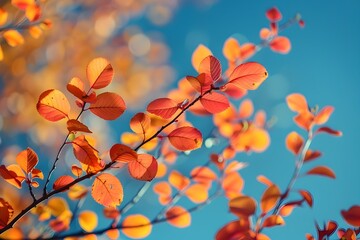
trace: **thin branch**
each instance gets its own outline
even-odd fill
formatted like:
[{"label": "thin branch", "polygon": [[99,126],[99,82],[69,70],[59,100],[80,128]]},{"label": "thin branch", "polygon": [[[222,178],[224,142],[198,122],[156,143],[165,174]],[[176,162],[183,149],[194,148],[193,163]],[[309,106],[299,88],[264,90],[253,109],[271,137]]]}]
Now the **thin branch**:
[{"label": "thin branch", "polygon": [[123,214],[130,210],[133,206],[139,202],[151,186],[152,182],[146,182],[139,190],[135,196],[133,197],[131,201],[126,204],[122,209],[121,207],[120,214]]},{"label": "thin branch", "polygon": [[32,189],[31,183],[29,182],[28,181],[28,186],[30,194],[33,199],[34,203],[36,200],[36,198]]}]

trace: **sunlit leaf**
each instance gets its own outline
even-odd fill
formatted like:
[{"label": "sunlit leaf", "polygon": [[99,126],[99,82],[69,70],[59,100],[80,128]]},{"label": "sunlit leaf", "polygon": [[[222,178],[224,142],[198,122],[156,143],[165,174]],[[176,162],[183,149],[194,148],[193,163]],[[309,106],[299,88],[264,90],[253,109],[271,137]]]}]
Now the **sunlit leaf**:
[{"label": "sunlit leaf", "polygon": [[222,183],[222,187],[224,190],[226,197],[228,197],[230,199],[234,197],[240,196],[244,185],[244,181],[238,172],[232,172],[230,173],[225,175],[225,176]]},{"label": "sunlit leaf", "polygon": [[256,210],[256,202],[253,198],[246,196],[240,196],[238,197],[232,198],[229,202],[229,206],[230,212],[236,215],[241,218],[246,218],[254,214]]},{"label": "sunlit leaf", "polygon": [[75,165],[72,165],[71,170],[72,174],[79,178],[82,174],[82,168],[79,167]]},{"label": "sunlit leaf", "polygon": [[323,108],[316,114],[316,115],[314,119],[314,123],[318,125],[319,125],[323,124],[327,122],[331,115],[334,110],[335,109],[331,106],[327,106]]},{"label": "sunlit leaf", "polygon": [[271,33],[270,29],[266,28],[262,28],[260,31],[259,36],[260,34],[260,38],[264,40],[269,38],[270,37],[272,33]]},{"label": "sunlit leaf", "polygon": [[173,170],[169,175],[168,179],[170,184],[180,191],[186,188],[190,183],[190,179],[184,176],[179,172],[175,170]]},{"label": "sunlit leaf", "polygon": [[158,162],[158,168],[157,173],[155,177],[157,178],[161,178],[165,176],[167,172],[167,166],[166,164],[162,162]]},{"label": "sunlit leaf", "polygon": [[201,203],[205,202],[208,198],[208,188],[201,184],[194,184],[192,185],[186,189],[185,194],[189,199],[190,200],[195,203]]},{"label": "sunlit leaf", "polygon": [[256,50],[257,46],[255,44],[251,43],[247,43],[243,44],[240,48],[240,59],[243,61],[249,58],[256,53]]},{"label": "sunlit leaf", "polygon": [[25,41],[23,36],[16,30],[11,29],[4,32],[3,35],[2,35],[6,42],[12,47],[16,47],[16,46],[24,44]]},{"label": "sunlit leaf", "polygon": [[325,166],[317,166],[319,167],[315,167],[307,172],[306,174],[311,175],[319,175],[324,176],[335,179],[336,177],[334,171],[329,168]]},{"label": "sunlit leaf", "polygon": [[134,215],[130,215],[124,218],[124,219],[121,225],[122,227],[122,232],[128,237],[134,239],[141,239],[145,238],[151,233],[152,229],[152,225],[149,219],[146,217],[140,214],[136,214]]},{"label": "sunlit leaf", "polygon": [[111,219],[117,219],[120,215],[120,211],[116,208],[110,207],[106,207],[103,209],[103,213],[104,217]]},{"label": "sunlit leaf", "polygon": [[151,119],[147,114],[143,113],[138,113],[132,117],[130,121],[130,129],[136,133],[145,134],[146,131],[150,128],[151,124]]},{"label": "sunlit leaf", "polygon": [[226,59],[231,62],[235,62],[240,55],[240,45],[236,39],[231,37],[225,41],[223,48],[223,54]]},{"label": "sunlit leaf", "polygon": [[100,159],[98,155],[98,151],[92,146],[90,144],[84,135],[80,135],[72,141],[73,151],[76,158],[82,163],[86,165],[91,167],[93,171],[100,170],[101,168],[100,163]]},{"label": "sunlit leaf", "polygon": [[158,183],[154,184],[153,191],[158,194],[160,195],[164,195],[168,196],[171,195],[172,189],[171,191],[171,187],[168,182],[164,181],[160,182],[156,182]]},{"label": "sunlit leaf", "polygon": [[34,150],[30,149],[32,148],[27,148],[27,149],[20,152],[16,157],[16,161],[20,167],[24,170],[25,173],[30,173],[37,164],[38,162],[38,157]]},{"label": "sunlit leaf", "polygon": [[152,155],[146,154],[138,154],[138,155],[137,159],[128,163],[128,169],[131,176],[137,180],[150,181],[155,177],[157,173],[158,165],[156,160]]},{"label": "sunlit leaf", "polygon": [[230,174],[232,172],[238,171],[246,167],[247,165],[248,164],[244,162],[240,162],[235,160],[233,161],[231,161],[226,167],[224,171],[225,174]]},{"label": "sunlit leaf", "polygon": [[268,187],[272,186],[274,183],[266,177],[264,175],[260,175],[258,176],[257,177],[257,181],[258,181]]},{"label": "sunlit leaf", "polygon": [[81,79],[77,77],[73,77],[67,85],[67,90],[72,94],[79,99],[82,99],[86,94],[84,90],[84,84],[82,80]]},{"label": "sunlit leaf", "polygon": [[70,176],[68,176],[64,175],[66,176],[61,176],[56,180],[55,181],[53,184],[53,189],[56,190],[57,190],[69,184],[74,181],[74,178]]},{"label": "sunlit leaf", "polygon": [[35,4],[35,0],[11,0],[11,4],[16,7],[22,10],[25,10],[28,6],[33,5]]},{"label": "sunlit leaf", "polygon": [[304,158],[304,162],[308,162],[318,158],[321,157],[322,153],[321,155],[321,152],[317,151],[313,151],[309,149],[306,153]]},{"label": "sunlit leaf", "polygon": [[250,90],[254,90],[258,88],[261,84],[268,76],[268,74],[266,70],[261,64],[254,62],[249,62],[240,65],[234,69],[229,78],[229,80],[228,84],[236,86],[236,87],[245,89]]},{"label": "sunlit leaf", "polygon": [[96,102],[91,104],[89,108],[91,112],[98,116],[99,117],[106,120],[114,120],[121,116],[125,110],[126,106],[124,101],[121,96],[115,93],[109,92],[106,92],[99,94],[96,99]]},{"label": "sunlit leaf", "polygon": [[274,208],[280,198],[281,194],[280,189],[274,184],[266,189],[261,198],[260,205],[262,212],[265,213],[269,212],[272,208]]},{"label": "sunlit leaf", "polygon": [[36,178],[43,179],[44,177],[43,172],[40,170],[35,168],[34,169],[33,168],[31,172],[31,176],[32,178]]},{"label": "sunlit leaf", "polygon": [[282,15],[280,11],[276,7],[272,7],[272,8],[266,11],[266,17],[272,22],[276,22],[281,20],[282,19]]},{"label": "sunlit leaf", "polygon": [[325,133],[335,136],[342,136],[342,132],[337,130],[332,129],[328,127],[322,127],[318,129],[317,128],[316,133]]},{"label": "sunlit leaf", "polygon": [[243,97],[247,94],[247,90],[242,88],[239,88],[235,85],[229,84],[222,86],[221,91],[222,91],[229,96],[235,99],[239,99]]},{"label": "sunlit leaf", "polygon": [[2,198],[0,198],[0,229],[6,226],[8,222],[12,216],[14,211],[13,207],[6,201]]},{"label": "sunlit leaf", "polygon": [[167,136],[171,144],[177,149],[181,151],[193,150],[198,148],[201,147],[202,143],[202,135],[200,131],[193,127],[184,126],[186,127],[181,127],[174,130]]},{"label": "sunlit leaf", "polygon": [[269,44],[270,49],[274,51],[275,52],[279,53],[286,54],[291,50],[291,44],[290,40],[286,37],[282,36],[278,36],[274,38]]},{"label": "sunlit leaf", "polygon": [[311,193],[305,190],[299,190],[299,192],[305,200],[310,207],[314,206],[313,205],[313,198],[311,194]]},{"label": "sunlit leaf", "polygon": [[295,155],[298,155],[300,152],[304,143],[304,142],[303,138],[296,132],[294,131],[290,133],[289,133],[286,138],[286,145],[287,149]]},{"label": "sunlit leaf", "polygon": [[122,144],[116,144],[112,146],[110,150],[110,157],[112,161],[122,162],[127,163],[127,162],[136,161],[138,157],[138,155],[134,150],[127,146]]},{"label": "sunlit leaf", "polygon": [[307,111],[298,112],[300,113],[298,115],[294,117],[294,122],[300,127],[306,130],[307,131],[309,131],[310,128],[313,124],[314,115],[309,111],[305,110]]},{"label": "sunlit leaf", "polygon": [[159,98],[149,103],[149,104],[147,107],[147,111],[151,113],[161,117],[167,119],[171,118],[175,113],[179,107],[177,102],[169,98]]},{"label": "sunlit leaf", "polygon": [[201,44],[194,50],[194,51],[192,55],[192,65],[196,71],[200,72],[199,70],[201,61],[205,58],[210,55],[212,55],[212,52],[205,46]]},{"label": "sunlit leaf", "polygon": [[283,216],[284,217],[289,216],[297,205],[293,204],[286,204],[282,206],[279,210],[279,215]]},{"label": "sunlit leaf", "polygon": [[5,24],[7,21],[8,17],[8,13],[5,9],[1,8],[0,9],[0,26]]},{"label": "sunlit leaf", "polygon": [[21,229],[17,227],[12,227],[14,228],[11,228],[1,234],[0,233],[0,238],[5,239],[23,239],[25,237]]},{"label": "sunlit leaf", "polygon": [[297,93],[292,93],[294,94],[291,94],[286,97],[286,101],[288,106],[292,111],[299,112],[308,111],[308,105],[305,97],[301,94]]},{"label": "sunlit leaf", "polygon": [[21,189],[22,183],[25,179],[25,175],[21,168],[17,164],[13,164],[8,166],[7,167],[3,165],[0,166],[0,174],[4,180],[16,187],[20,189]]},{"label": "sunlit leaf", "polygon": [[202,105],[206,110],[207,111],[211,113],[219,113],[225,110],[230,106],[229,103],[228,99],[222,94],[215,92],[211,92],[211,93],[204,95],[200,100],[200,101]]},{"label": "sunlit leaf", "polygon": [[43,31],[42,30],[39,26],[30,26],[28,30],[30,35],[34,38],[37,39],[40,37]]},{"label": "sunlit leaf", "polygon": [[108,173],[101,173],[103,174],[97,176],[94,180],[93,184],[92,185],[92,189],[91,194],[95,201],[102,205],[106,207],[115,207],[121,204],[121,203],[123,199],[123,189],[122,185],[118,179],[113,175]]},{"label": "sunlit leaf", "polygon": [[243,119],[247,119],[248,118],[253,114],[254,108],[252,101],[250,99],[246,99],[244,100],[243,100],[239,108],[239,118]]},{"label": "sunlit leaf", "polygon": [[82,185],[77,184],[69,188],[68,195],[69,199],[74,200],[78,200],[86,196],[88,192],[88,188]]},{"label": "sunlit leaf", "polygon": [[114,72],[112,67],[110,63],[104,58],[94,58],[88,65],[86,70],[88,81],[89,79],[90,86],[91,88],[96,89],[100,89],[105,87],[109,85],[111,82],[113,78]]},{"label": "sunlit leaf", "polygon": [[234,220],[236,221],[232,221],[223,226],[217,233],[215,239],[218,240],[226,240],[245,239],[251,239],[249,235],[246,235],[249,229],[249,225],[247,224],[243,224],[238,220]]},{"label": "sunlit leaf", "polygon": [[75,119],[69,119],[67,122],[67,128],[69,132],[83,132],[92,133],[86,125]]},{"label": "sunlit leaf", "polygon": [[184,208],[180,206],[175,206],[171,208],[166,212],[166,216],[168,223],[169,223],[174,226],[180,228],[184,228],[190,226],[191,222],[191,216],[189,212]]},{"label": "sunlit leaf", "polygon": [[31,4],[33,5],[30,5],[26,8],[25,13],[26,16],[29,21],[31,22],[35,21],[39,19],[41,15],[41,7],[35,4]]},{"label": "sunlit leaf", "polygon": [[186,76],[186,79],[197,92],[203,93],[211,89],[211,84],[213,84],[213,79],[208,74],[204,73],[200,73],[197,77],[190,76]]},{"label": "sunlit leaf", "polygon": [[120,235],[120,233],[118,229],[111,229],[107,231],[106,232],[106,236],[111,240],[115,240],[119,239]]},{"label": "sunlit leaf", "polygon": [[69,207],[67,203],[64,198],[58,197],[53,197],[51,198],[50,198],[47,204],[47,207],[51,210],[51,214],[56,217],[60,216],[61,215],[65,212],[69,210]]},{"label": "sunlit leaf", "polygon": [[284,219],[281,216],[277,215],[272,215],[264,219],[263,225],[261,226],[266,227],[272,227],[280,225],[284,225],[285,223]]},{"label": "sunlit leaf", "polygon": [[193,181],[197,182],[206,186],[210,187],[211,182],[217,179],[217,176],[215,172],[208,167],[203,166],[201,167],[196,167],[192,170],[190,174],[191,176]]},{"label": "sunlit leaf", "polygon": [[221,65],[219,61],[216,57],[209,55],[211,56],[208,56],[201,61],[199,65],[199,73],[204,73],[210,76],[212,76],[211,77],[213,81],[217,81],[221,76]]},{"label": "sunlit leaf", "polygon": [[41,94],[37,103],[37,109],[41,116],[50,121],[55,121],[53,122],[60,120],[64,118],[67,118],[70,111],[70,105],[66,97],[61,91],[55,89],[51,89],[46,91]]},{"label": "sunlit leaf", "polygon": [[88,211],[83,211],[79,214],[78,218],[79,224],[82,229],[87,232],[91,232],[97,227],[98,223],[98,218],[96,213],[92,211],[90,211],[86,210]]}]

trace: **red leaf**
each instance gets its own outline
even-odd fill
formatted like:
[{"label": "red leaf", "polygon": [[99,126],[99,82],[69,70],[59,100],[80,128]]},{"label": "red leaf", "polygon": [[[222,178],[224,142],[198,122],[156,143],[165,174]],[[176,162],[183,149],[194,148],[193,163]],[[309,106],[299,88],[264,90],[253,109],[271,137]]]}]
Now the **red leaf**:
[{"label": "red leaf", "polygon": [[260,206],[263,213],[267,213],[268,212],[273,208],[274,208],[281,195],[281,193],[278,187],[274,184],[266,189],[261,198]]},{"label": "red leaf", "polygon": [[40,115],[46,119],[54,122],[60,120],[64,118],[67,118],[70,111],[70,105],[65,95],[60,91],[55,89],[51,89],[46,91],[41,94],[37,103],[37,109]]},{"label": "red leaf", "polygon": [[218,59],[213,56],[209,55],[211,56],[208,56],[201,61],[199,67],[199,73],[205,73],[210,76],[215,83],[221,76],[221,65]]},{"label": "red leaf", "polygon": [[305,190],[299,190],[299,192],[311,208],[313,205],[313,198],[310,192],[309,192]]},{"label": "red leaf", "polygon": [[86,139],[84,135],[80,135],[72,141],[74,155],[81,163],[87,165],[89,169],[85,169],[88,171],[92,171],[91,172],[100,170],[102,168],[98,154],[98,151],[92,146],[90,144]]},{"label": "red leaf", "polygon": [[139,154],[137,160],[128,162],[128,169],[131,176],[137,180],[150,181],[155,177],[157,173],[158,165],[156,160],[152,155],[146,154]]},{"label": "red leaf", "polygon": [[346,220],[346,222],[353,226],[358,227],[360,227],[360,205],[355,205],[351,207],[347,210],[342,210],[341,213],[342,217]]},{"label": "red leaf", "polygon": [[20,189],[21,189],[22,185],[22,183],[25,179],[25,174],[17,164],[13,164],[6,167],[3,165],[0,166],[0,174],[3,178],[6,181],[16,187]]},{"label": "red leaf", "polygon": [[280,11],[279,12],[278,8],[274,7],[266,11],[266,17],[272,22],[276,22],[281,20],[282,19],[282,15]]},{"label": "red leaf", "polygon": [[284,225],[285,223],[284,219],[281,216],[277,215],[272,215],[268,217],[264,220],[264,221],[262,226],[265,227],[271,227],[280,225]]},{"label": "red leaf", "polygon": [[201,147],[202,143],[202,135],[200,131],[195,128],[187,126],[183,127],[181,127],[174,130],[168,135],[168,138],[171,144],[177,149],[181,151],[193,150],[198,148]]},{"label": "red leaf", "polygon": [[243,61],[249,58],[253,55],[255,54],[256,49],[256,45],[252,43],[247,43],[243,44],[240,48],[240,59]]},{"label": "red leaf", "polygon": [[204,73],[200,73],[197,77],[190,76],[186,76],[186,79],[192,86],[196,91],[202,93],[210,89],[213,82],[212,78],[208,74]]},{"label": "red leaf", "polygon": [[82,99],[86,94],[84,90],[84,85],[83,81],[79,78],[77,77],[73,77],[67,85],[67,90],[72,94],[79,99]]},{"label": "red leaf", "polygon": [[294,131],[287,135],[286,140],[286,146],[290,152],[291,151],[294,155],[298,155],[303,145],[304,141],[302,137],[296,132],[294,132]]},{"label": "red leaf", "polygon": [[229,82],[226,84],[234,85],[239,88],[241,88],[249,90],[253,90],[257,89],[260,85],[268,76],[268,74],[266,70],[261,64],[253,62],[248,62],[250,63],[245,63],[240,65],[234,69],[229,78]]},{"label": "red leaf", "polygon": [[234,220],[236,221],[229,222],[218,231],[215,238],[217,240],[226,240],[245,239],[253,239],[247,234],[250,227],[249,228],[249,224],[242,224],[242,222],[238,220]]},{"label": "red leaf", "polygon": [[110,157],[112,161],[114,161],[126,163],[133,161],[136,161],[138,157],[138,155],[134,150],[127,146],[122,144],[116,144],[112,146],[110,150]]},{"label": "red leaf", "polygon": [[301,94],[297,93],[292,93],[294,94],[291,94],[286,97],[286,101],[288,106],[292,111],[299,112],[308,111],[308,105],[305,97]]},{"label": "red leaf", "polygon": [[0,229],[5,227],[12,216],[14,211],[13,207],[6,201],[2,198],[0,198]]},{"label": "red leaf", "polygon": [[244,100],[243,100],[239,108],[239,118],[244,119],[246,119],[250,117],[253,113],[254,109],[252,101],[250,99],[246,99]]},{"label": "red leaf", "polygon": [[308,150],[305,155],[304,162],[308,162],[317,158],[321,157],[322,153],[321,155],[321,152],[317,151]]},{"label": "red leaf", "polygon": [[38,157],[36,153],[30,148],[26,148],[28,149],[24,150],[17,155],[16,160],[18,164],[23,170],[26,174],[29,174],[37,164],[38,162]]},{"label": "red leaf", "polygon": [[286,37],[280,36],[276,37],[269,43],[269,45],[270,49],[274,51],[279,53],[286,54],[291,50],[291,44],[290,40]]},{"label": "red leaf", "polygon": [[102,205],[106,207],[115,207],[121,204],[121,203],[123,199],[123,188],[120,182],[114,175],[107,173],[103,173],[95,178],[95,179],[92,186],[92,190],[91,194],[95,201]]},{"label": "red leaf", "polygon": [[328,127],[322,127],[318,129],[317,128],[316,133],[327,133],[331,135],[338,136],[342,136],[342,132],[337,130],[332,129]]},{"label": "red leaf", "polygon": [[240,218],[247,218],[255,213],[256,209],[256,202],[253,198],[246,196],[240,196],[234,198],[229,201],[229,206],[230,212],[231,212],[236,215]]},{"label": "red leaf", "polygon": [[93,113],[99,117],[106,120],[114,120],[122,115],[126,108],[125,102],[124,101],[121,96],[115,93],[109,92],[104,92],[97,96],[96,102],[90,105],[89,110]]},{"label": "red leaf", "polygon": [[329,168],[325,166],[319,166],[317,167],[316,167],[308,171],[306,174],[311,175],[320,175],[335,179],[336,177],[334,171]]},{"label": "red leaf", "polygon": [[92,133],[87,126],[82,123],[79,121],[75,119],[71,119],[67,121],[67,128],[69,132],[83,132]]},{"label": "red leaf", "polygon": [[202,105],[208,112],[213,113],[219,113],[225,110],[230,106],[229,103],[228,99],[223,95],[219,93],[215,92],[211,92],[211,93],[204,95],[200,100],[200,101]]},{"label": "red leaf", "polygon": [[317,113],[314,119],[314,123],[318,125],[319,125],[323,124],[327,122],[331,115],[334,110],[335,109],[331,106],[326,106]]},{"label": "red leaf", "polygon": [[149,104],[147,107],[147,111],[151,113],[166,119],[168,119],[172,117],[178,109],[179,108],[178,103],[173,100],[169,98],[159,98],[149,103]]},{"label": "red leaf", "polygon": [[[53,189],[56,190],[61,188],[69,184],[74,181],[74,178],[70,176],[60,176],[53,184]],[[66,191],[66,190],[67,189],[63,190]]]},{"label": "red leaf", "polygon": [[151,119],[147,114],[143,113],[138,113],[132,117],[130,121],[130,128],[136,133],[145,134],[146,130],[147,130],[150,128],[151,124]]},{"label": "red leaf", "polygon": [[90,84],[90,88],[97,89],[103,88],[107,86],[111,83],[114,73],[113,69],[110,63],[104,58],[94,58],[88,65],[86,70],[87,76],[88,79]]}]

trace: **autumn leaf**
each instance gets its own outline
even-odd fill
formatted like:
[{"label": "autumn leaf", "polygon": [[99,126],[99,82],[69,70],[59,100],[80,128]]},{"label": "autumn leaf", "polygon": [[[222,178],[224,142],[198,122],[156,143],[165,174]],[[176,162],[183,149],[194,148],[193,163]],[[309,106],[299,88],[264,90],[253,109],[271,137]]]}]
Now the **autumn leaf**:
[{"label": "autumn leaf", "polygon": [[207,187],[201,184],[194,184],[192,185],[186,189],[185,194],[189,199],[191,201],[198,204],[198,203],[202,203],[206,201],[208,198],[208,191]]},{"label": "autumn leaf", "polygon": [[304,162],[308,162],[318,158],[321,157],[322,153],[321,155],[321,152],[317,151],[313,151],[309,149],[306,153],[304,158]]},{"label": "autumn leaf", "polygon": [[316,114],[316,115],[314,119],[314,123],[318,125],[319,125],[323,124],[327,122],[331,115],[334,110],[335,109],[331,106],[327,106],[323,108]]},{"label": "autumn leaf", "polygon": [[306,174],[309,175],[319,175],[324,176],[335,179],[336,177],[334,171],[329,168],[325,166],[317,166],[319,167],[315,167],[307,172]]},{"label": "autumn leaf", "polygon": [[243,44],[240,48],[240,59],[243,61],[249,58],[256,53],[257,46],[255,44],[251,43],[247,43]]},{"label": "autumn leaf", "polygon": [[196,71],[200,73],[200,64],[204,58],[205,58],[210,55],[212,55],[212,52],[205,46],[201,44],[194,50],[194,51],[192,55],[192,65]]},{"label": "autumn leaf", "polygon": [[92,187],[91,194],[95,201],[100,204],[106,207],[115,207],[119,205],[120,205],[123,200],[123,189],[122,185],[118,179],[113,175],[108,173],[102,173],[102,174],[96,177],[93,182]]},{"label": "autumn leaf", "polygon": [[254,111],[254,107],[252,101],[250,99],[246,99],[244,100],[243,100],[239,108],[239,112],[238,115],[240,119],[246,119],[250,117],[253,113]]},{"label": "autumn leaf", "polygon": [[276,22],[281,20],[282,19],[282,15],[280,11],[276,7],[272,7],[272,8],[266,11],[266,17],[272,22]]},{"label": "autumn leaf", "polygon": [[290,40],[286,37],[280,36],[278,36],[274,38],[269,44],[270,49],[274,51],[275,52],[283,54],[287,54],[291,49],[291,44]]},{"label": "autumn leaf", "polygon": [[180,191],[184,189],[189,186],[190,182],[190,179],[184,176],[184,175],[179,172],[175,170],[173,170],[169,175],[168,180],[170,184]]},{"label": "autumn leaf", "polygon": [[292,131],[294,132],[289,133],[286,138],[286,145],[287,149],[293,153],[294,155],[298,155],[303,146],[304,142],[303,138],[296,132]]},{"label": "autumn leaf", "polygon": [[70,105],[66,97],[61,91],[55,89],[51,89],[42,93],[40,96],[36,106],[38,111],[41,116],[50,121],[54,122],[60,120],[64,118],[68,118],[68,115],[70,111]]},{"label": "autumn leaf", "polygon": [[89,110],[96,115],[101,118],[105,120],[114,120],[121,116],[125,110],[126,106],[124,101],[121,96],[115,93],[109,92],[105,92],[98,95],[95,102],[90,105]]},{"label": "autumn leaf", "polygon": [[109,85],[111,82],[113,78],[114,72],[112,67],[110,63],[104,58],[94,58],[88,65],[86,71],[87,77],[90,84],[90,88],[96,89],[100,89],[105,87]]},{"label": "autumn leaf", "polygon": [[285,223],[284,219],[281,216],[277,215],[272,215],[264,219],[263,225],[261,226],[266,227],[272,227],[280,225],[284,225]]},{"label": "autumn leaf", "polygon": [[96,213],[92,211],[86,210],[88,211],[83,211],[79,214],[78,218],[79,224],[82,229],[87,232],[91,232],[97,227],[98,223],[98,218]]},{"label": "autumn leaf", "polygon": [[20,167],[16,164],[14,164],[7,166],[7,167],[3,165],[0,166],[0,174],[3,178],[6,181],[16,187],[20,189],[21,189],[22,185],[22,183],[25,179],[26,178],[24,173]]},{"label": "autumn leaf", "polygon": [[190,226],[191,222],[191,216],[189,212],[184,208],[180,206],[173,206],[175,207],[171,207],[165,214],[168,222],[169,223],[174,226],[180,228],[184,228]]},{"label": "autumn leaf", "polygon": [[344,218],[346,222],[355,227],[360,227],[360,205],[355,205],[346,210],[342,210],[341,213],[342,217]]},{"label": "autumn leaf", "polygon": [[281,193],[278,187],[274,184],[266,189],[261,198],[260,205],[262,212],[265,213],[269,212],[272,208],[274,208],[278,200],[280,199]]},{"label": "autumn leaf", "polygon": [[6,42],[12,47],[16,47],[16,46],[24,44],[25,41],[23,36],[16,30],[11,29],[4,32],[3,35],[2,35]]},{"label": "autumn leaf", "polygon": [[98,151],[92,146],[90,144],[84,135],[80,135],[72,141],[73,151],[76,158],[82,163],[90,167],[92,171],[93,170],[96,171],[101,169],[99,156],[98,155]]},{"label": "autumn leaf", "polygon": [[219,113],[225,110],[230,106],[229,103],[228,99],[222,94],[216,92],[212,92],[208,94],[201,97],[200,101],[202,105],[206,110],[207,111],[211,113]]},{"label": "autumn leaf", "polygon": [[[70,176],[64,175],[66,176],[61,176],[56,180],[55,181],[53,184],[53,189],[56,190],[57,190],[73,182],[74,180],[74,178]],[[66,190],[67,189],[63,190],[66,191]]]},{"label": "autumn leaf", "polygon": [[152,225],[149,219],[143,215],[139,214],[133,214],[135,215],[130,215],[125,217],[121,225],[122,227],[122,232],[128,237],[134,239],[141,239],[145,238],[150,235],[150,234],[152,230]]},{"label": "autumn leaf", "polygon": [[232,198],[229,202],[229,206],[230,212],[236,215],[241,218],[246,218],[254,214],[256,210],[256,201],[252,198],[248,196],[240,196],[238,197]]},{"label": "autumn leaf", "polygon": [[16,161],[26,174],[29,174],[34,168],[37,165],[38,161],[38,157],[34,150],[30,149],[32,148],[26,148],[28,149],[24,150],[17,155],[16,160]]},{"label": "autumn leaf", "polygon": [[33,4],[26,7],[25,14],[27,18],[30,22],[33,22],[39,19],[41,15],[41,7],[35,4]]},{"label": "autumn leaf", "polygon": [[326,127],[322,127],[316,130],[317,135],[319,133],[325,133],[335,136],[342,136],[342,132],[337,130],[331,129],[333,128]]},{"label": "autumn leaf", "polygon": [[310,192],[309,192],[305,190],[299,190],[299,193],[311,208],[313,205],[313,198]]},{"label": "autumn leaf", "polygon": [[138,154],[138,155],[137,159],[128,163],[128,169],[131,176],[137,180],[150,181],[155,177],[157,173],[158,165],[156,160],[152,155],[146,154]]},{"label": "autumn leaf", "polygon": [[224,190],[226,197],[228,197],[230,199],[237,197],[242,194],[241,193],[241,192],[244,186],[244,181],[238,172],[232,172],[230,173],[225,175],[225,176],[222,183],[222,187]]},{"label": "autumn leaf", "polygon": [[223,48],[223,54],[227,60],[231,62],[235,62],[240,55],[240,45],[238,41],[234,38],[230,37],[225,42]]},{"label": "autumn leaf", "polygon": [[218,240],[223,240],[242,239],[251,239],[249,235],[248,236],[249,225],[238,220],[234,220],[236,221],[232,221],[223,226],[217,233],[215,239]]},{"label": "autumn leaf", "polygon": [[199,73],[204,73],[210,76],[213,82],[216,82],[221,76],[221,65],[218,59],[211,55],[206,57],[200,62],[199,67]]},{"label": "autumn leaf", "polygon": [[112,146],[110,150],[110,157],[112,161],[114,161],[126,163],[133,161],[135,161],[138,159],[138,155],[134,150],[127,146],[122,144],[116,144]]},{"label": "autumn leaf", "polygon": [[181,127],[174,130],[167,136],[171,144],[177,149],[181,151],[193,150],[198,148],[201,147],[202,143],[202,135],[200,131],[193,127],[184,126],[186,127]]},{"label": "autumn leaf", "polygon": [[75,119],[69,119],[67,122],[67,128],[69,132],[83,132],[92,133],[86,125]]},{"label": "autumn leaf", "polygon": [[8,222],[11,218],[14,212],[14,210],[12,206],[6,201],[2,198],[0,198],[0,229],[6,226]]},{"label": "autumn leaf", "polygon": [[178,109],[179,108],[178,103],[173,100],[169,98],[158,98],[148,104],[147,109],[147,111],[151,113],[161,117],[165,119],[168,119],[172,117]]},{"label": "autumn leaf", "polygon": [[294,93],[287,96],[286,99],[287,104],[291,111],[298,112],[308,111],[308,105],[305,97],[301,94],[298,93]]},{"label": "autumn leaf", "polygon": [[250,90],[254,90],[258,88],[265,79],[267,78],[268,74],[266,70],[261,64],[254,62],[249,62],[240,65],[234,69],[232,73],[230,74],[229,79],[227,84],[233,85],[239,88]]},{"label": "autumn leaf", "polygon": [[67,90],[72,94],[79,99],[82,99],[86,94],[84,90],[84,84],[82,80],[81,79],[77,77],[73,77],[67,85]]},{"label": "autumn leaf", "polygon": [[151,124],[151,120],[150,116],[144,113],[137,113],[131,118],[130,123],[130,127],[133,132],[143,134],[150,128]]}]

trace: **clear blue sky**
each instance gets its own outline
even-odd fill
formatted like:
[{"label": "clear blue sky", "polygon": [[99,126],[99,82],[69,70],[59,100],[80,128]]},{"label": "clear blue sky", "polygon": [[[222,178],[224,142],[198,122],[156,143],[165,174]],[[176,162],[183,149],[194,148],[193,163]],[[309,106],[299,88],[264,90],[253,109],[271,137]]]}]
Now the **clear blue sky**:
[{"label": "clear blue sky", "polygon": [[[359,141],[360,127],[358,123],[360,115],[360,85],[359,81],[360,71],[360,51],[359,47],[360,37],[360,1],[268,1],[264,0],[250,1],[217,1],[211,8],[202,9],[189,3],[180,7],[170,23],[159,29],[165,34],[165,39],[171,50],[171,63],[178,72],[178,78],[194,73],[190,63],[191,54],[196,45],[200,43],[206,44],[216,56],[223,60],[221,49],[225,39],[234,34],[240,34],[255,43],[259,41],[258,33],[260,28],[267,26],[267,20],[264,15],[265,11],[275,5],[282,11],[284,19],[292,18],[298,11],[304,18],[306,26],[303,30],[295,26],[283,33],[290,38],[292,43],[292,51],[286,55],[276,54],[266,49],[257,54],[252,60],[262,63],[269,71],[269,79],[256,91],[249,94],[257,109],[265,109],[270,116],[282,116],[270,132],[272,140],[271,146],[264,154],[239,155],[237,159],[250,162],[250,166],[241,172],[246,182],[244,192],[258,199],[264,189],[254,178],[263,173],[284,189],[293,171],[293,156],[285,149],[284,140],[289,131],[297,130],[305,136],[305,132],[296,127],[291,121],[293,114],[283,106],[285,97],[290,93],[297,92],[304,94],[311,105],[331,105],[335,107],[335,111],[328,125],[343,132],[343,137],[339,138],[324,135],[316,138],[313,147],[323,152],[323,157],[308,166],[323,165],[331,167],[336,173],[337,180],[314,176],[304,178],[295,184],[296,189],[304,188],[312,192],[314,199],[313,210],[306,207],[296,209],[291,216],[286,218],[286,225],[282,227],[275,227],[266,232],[273,239],[303,239],[307,232],[315,234],[314,220],[321,222],[331,219],[336,220],[341,226],[348,226],[341,218],[340,211],[360,202],[360,180]],[[152,235],[147,239],[169,239],[173,240],[194,239],[213,239],[215,233],[222,225],[236,217],[227,213],[227,201],[219,198],[209,206],[193,214],[193,222],[191,227],[184,229],[177,229],[165,224],[155,225]]]}]

